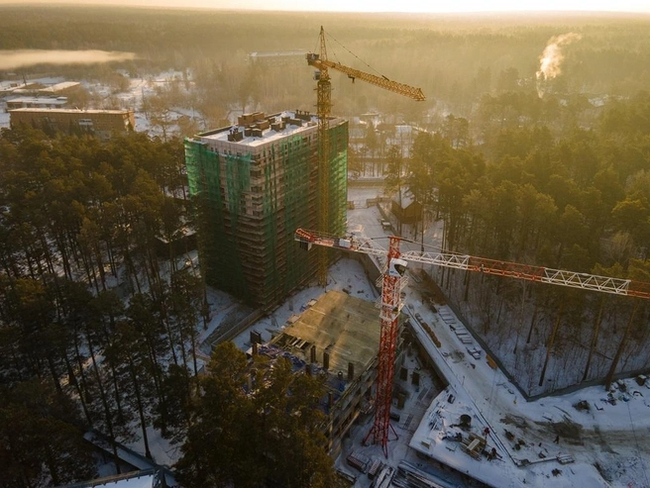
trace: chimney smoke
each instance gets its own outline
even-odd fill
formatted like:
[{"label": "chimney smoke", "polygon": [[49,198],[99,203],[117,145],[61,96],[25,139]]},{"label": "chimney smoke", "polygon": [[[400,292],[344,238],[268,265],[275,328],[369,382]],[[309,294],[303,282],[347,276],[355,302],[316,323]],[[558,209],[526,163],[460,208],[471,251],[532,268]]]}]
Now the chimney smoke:
[{"label": "chimney smoke", "polygon": [[550,38],[540,58],[540,67],[536,74],[538,95],[541,99],[545,92],[545,82],[554,78],[561,74],[561,65],[564,59],[562,48],[567,45],[582,38],[580,34],[571,32]]}]

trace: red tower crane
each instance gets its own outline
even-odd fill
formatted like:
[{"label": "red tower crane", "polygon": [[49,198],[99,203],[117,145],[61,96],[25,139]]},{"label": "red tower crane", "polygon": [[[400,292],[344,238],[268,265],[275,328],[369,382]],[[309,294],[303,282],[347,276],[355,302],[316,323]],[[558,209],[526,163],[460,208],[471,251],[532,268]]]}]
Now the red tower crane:
[{"label": "red tower crane", "polygon": [[376,393],[376,410],[373,426],[365,438],[364,443],[371,439],[374,444],[381,443],[385,456],[388,456],[388,442],[390,429],[397,436],[390,422],[390,410],[392,394],[399,314],[403,306],[400,293],[407,283],[405,273],[408,262],[427,264],[525,280],[614,294],[650,299],[650,283],[629,280],[509,262],[452,253],[409,251],[401,254],[400,247],[401,236],[389,236],[389,246],[387,251],[369,238],[354,236],[347,238],[332,236],[299,228],[295,232],[295,239],[308,248],[315,245],[376,256],[381,261],[384,271],[381,277],[382,291],[380,305],[380,338],[378,358],[378,371]]}]

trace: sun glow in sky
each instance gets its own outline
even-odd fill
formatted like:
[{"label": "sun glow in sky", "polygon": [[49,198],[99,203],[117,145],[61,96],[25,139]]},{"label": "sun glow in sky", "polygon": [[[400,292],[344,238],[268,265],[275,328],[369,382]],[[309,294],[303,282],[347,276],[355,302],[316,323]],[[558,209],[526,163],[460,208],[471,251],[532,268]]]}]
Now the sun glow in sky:
[{"label": "sun glow in sky", "polygon": [[404,2],[393,0],[247,0],[105,0],[0,0],[0,4],[13,3],[59,3],[156,6],[167,7],[190,7],[238,10],[330,11],[337,12],[420,12],[433,13],[506,12],[551,11],[634,12],[650,13],[650,0],[545,0],[535,3],[518,0],[458,0],[445,2],[437,0],[411,0]]}]

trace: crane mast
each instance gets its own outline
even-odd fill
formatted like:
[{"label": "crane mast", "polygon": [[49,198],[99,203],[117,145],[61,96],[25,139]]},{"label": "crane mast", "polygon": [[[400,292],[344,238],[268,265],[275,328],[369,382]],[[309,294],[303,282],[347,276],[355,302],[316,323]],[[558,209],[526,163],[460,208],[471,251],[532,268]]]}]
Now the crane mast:
[{"label": "crane mast", "polygon": [[[354,82],[357,78],[380,87],[419,101],[426,100],[421,89],[393,81],[388,78],[371,74],[337,63],[328,60],[324,28],[321,25],[319,37],[319,53],[306,53],[307,64],[319,70],[315,73],[317,98],[318,134],[319,138],[318,149],[318,227],[319,231],[325,233],[330,230],[330,142],[330,120],[332,103],[331,98],[331,80],[329,74],[330,68],[347,74],[350,79]],[[321,286],[325,286],[327,282],[328,256],[326,249],[320,249],[318,260],[318,281]]]},{"label": "crane mast", "polygon": [[[318,148],[319,165],[318,174],[318,220],[319,230],[327,232],[330,226],[329,222],[330,164],[330,140],[329,121],[331,113],[331,82],[327,66],[321,66],[317,82],[317,107],[319,143]],[[321,249],[318,255],[318,278],[320,286],[325,286],[327,282],[328,256],[326,249]],[[320,59],[327,59],[324,29],[321,25],[320,37]],[[310,59],[308,54],[306,59]]]},{"label": "crane mast", "polygon": [[380,323],[381,327],[378,357],[378,369],[376,393],[376,411],[373,425],[363,442],[367,442],[370,438],[373,443],[381,443],[386,458],[388,453],[389,430],[398,436],[390,423],[390,416],[399,315],[403,305],[400,293],[407,283],[404,273],[408,262],[439,266],[562,286],[619,295],[650,299],[650,283],[575,272],[451,253],[435,253],[412,251],[401,253],[399,245],[402,238],[390,235],[388,251],[370,239],[358,236],[346,237],[339,237],[300,228],[295,231],[295,239],[308,248],[314,245],[327,248],[360,253],[372,256],[379,260],[384,270],[381,281]]},{"label": "crane mast", "polygon": [[392,431],[397,439],[397,434],[390,423],[390,414],[393,386],[395,358],[398,332],[399,328],[399,317],[403,304],[400,294],[407,283],[407,277],[403,275],[405,268],[406,262],[400,259],[399,238],[391,235],[387,257],[387,270],[382,277],[382,292],[380,306],[380,336],[377,371],[376,402],[375,400],[376,410],[373,426],[364,439],[365,444],[369,439],[374,444],[381,444],[386,457],[388,457],[388,449],[389,431]]}]

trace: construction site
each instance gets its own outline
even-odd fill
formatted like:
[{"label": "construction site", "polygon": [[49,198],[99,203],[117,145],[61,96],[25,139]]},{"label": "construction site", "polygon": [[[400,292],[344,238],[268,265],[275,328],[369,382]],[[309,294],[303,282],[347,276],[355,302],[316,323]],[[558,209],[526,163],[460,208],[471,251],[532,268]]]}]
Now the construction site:
[{"label": "construction site", "polygon": [[[419,89],[328,61],[322,27],[319,53],[307,53],[307,64],[316,68],[317,113],[288,111],[267,116],[260,112],[241,115],[236,125],[202,133],[184,141],[189,185],[196,206],[200,265],[206,282],[262,310],[270,320],[262,319],[233,342],[250,353],[291,359],[296,374],[327,374],[329,391],[321,406],[328,415],[328,447],[342,476],[353,486],[494,486],[546,486],[553,475],[553,486],[608,486],[597,466],[607,452],[635,450],[626,439],[602,443],[602,450],[585,452],[578,447],[609,424],[618,432],[636,428],[632,423],[611,420],[620,417],[620,406],[595,420],[573,405],[587,402],[603,413],[596,388],[580,390],[580,397],[529,399],[519,391],[480,337],[447,302],[436,282],[438,269],[451,269],[612,294],[650,298],[646,285],[631,281],[424,249],[424,235],[417,245],[391,233],[400,216],[380,206],[349,211],[347,180],[348,122],[332,116],[330,68],[415,100],[425,100]],[[342,283],[332,277],[332,266],[345,254],[354,254],[365,276]],[[361,281],[373,283],[376,304],[349,296]],[[575,448],[559,447],[560,436],[572,437]],[[441,233],[435,227],[427,243],[440,243]],[[636,403],[632,409],[642,413],[649,405]],[[262,326],[270,335],[267,341],[258,330]],[[301,304],[301,314],[293,313],[295,303]],[[637,444],[632,460],[644,449]],[[631,388],[621,381],[621,393]],[[637,385],[650,387],[643,377]],[[368,476],[350,474],[350,468]],[[640,415],[650,427],[648,416]]]},{"label": "construction site", "polygon": [[[341,441],[360,414],[372,412],[374,405],[372,388],[377,372],[377,353],[375,345],[380,341],[374,304],[341,291],[330,290],[316,300],[310,300],[301,314],[289,317],[285,328],[267,344],[259,346],[254,341],[252,351],[272,357],[282,356],[290,358],[296,370],[303,370],[310,375],[327,374],[327,395],[322,402],[323,411],[327,414],[328,421],[323,429],[328,439],[328,450],[331,456],[336,457],[341,453]],[[400,357],[396,359],[398,363],[404,358]]]}]

